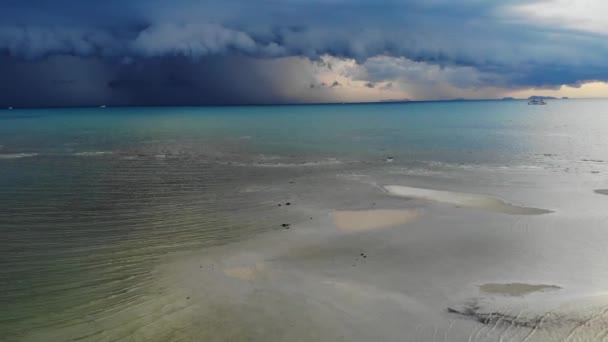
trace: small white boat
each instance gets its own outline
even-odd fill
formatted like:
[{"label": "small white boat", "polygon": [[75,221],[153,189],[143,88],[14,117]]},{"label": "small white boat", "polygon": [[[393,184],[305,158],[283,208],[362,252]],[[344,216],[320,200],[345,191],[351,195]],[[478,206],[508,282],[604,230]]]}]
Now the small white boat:
[{"label": "small white boat", "polygon": [[546,102],[541,98],[535,98],[528,101],[528,105],[546,105]]}]

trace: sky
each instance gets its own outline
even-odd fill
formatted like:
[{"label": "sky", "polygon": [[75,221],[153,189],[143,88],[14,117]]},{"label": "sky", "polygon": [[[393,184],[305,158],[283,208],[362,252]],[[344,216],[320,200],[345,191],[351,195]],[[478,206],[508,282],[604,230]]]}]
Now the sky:
[{"label": "sky", "polygon": [[26,107],[73,106],[272,104],[291,103],[411,100],[472,99],[531,96],[608,97],[608,2],[600,0],[273,0],[0,0],[0,106]]}]

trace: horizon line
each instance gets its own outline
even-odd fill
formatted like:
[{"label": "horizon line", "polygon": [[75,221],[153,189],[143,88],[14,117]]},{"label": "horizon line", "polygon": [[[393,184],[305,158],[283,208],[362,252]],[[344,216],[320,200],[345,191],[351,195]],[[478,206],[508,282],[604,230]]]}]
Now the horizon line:
[{"label": "horizon line", "polygon": [[542,96],[531,96],[527,98],[515,98],[511,97],[480,99],[467,99],[463,98],[428,100],[408,100],[410,99],[396,100],[364,101],[356,102],[313,102],[307,103],[297,102],[275,103],[253,103],[231,104],[202,104],[148,105],[119,105],[115,106],[107,105],[101,105],[95,106],[91,105],[73,106],[30,106],[18,107],[4,105],[0,107],[0,111],[4,111],[26,109],[96,109],[135,108],[144,108],[195,107],[228,107],[283,106],[308,106],[331,105],[357,105],[392,104],[423,103],[446,102],[456,102],[511,101],[526,101],[532,98],[542,98],[552,100],[603,100],[608,99],[608,97],[564,97]]}]

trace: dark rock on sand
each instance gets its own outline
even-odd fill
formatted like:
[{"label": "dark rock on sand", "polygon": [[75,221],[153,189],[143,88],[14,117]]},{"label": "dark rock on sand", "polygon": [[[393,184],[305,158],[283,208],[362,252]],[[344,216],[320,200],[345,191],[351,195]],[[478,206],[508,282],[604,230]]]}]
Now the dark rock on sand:
[{"label": "dark rock on sand", "polygon": [[499,324],[506,325],[531,328],[536,328],[541,322],[541,318],[534,318],[528,319],[502,313],[498,312],[493,312],[483,313],[478,311],[478,307],[465,308],[463,311],[448,307],[446,312],[450,313],[460,315],[474,320],[485,325],[495,326]]}]

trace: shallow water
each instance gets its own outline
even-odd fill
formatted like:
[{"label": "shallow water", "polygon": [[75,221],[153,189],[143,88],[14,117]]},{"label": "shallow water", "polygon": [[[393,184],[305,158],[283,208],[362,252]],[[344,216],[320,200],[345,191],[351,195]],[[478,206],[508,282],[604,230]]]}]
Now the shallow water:
[{"label": "shallow water", "polygon": [[[514,101],[311,106],[18,110],[0,113],[0,331],[0,341],[229,340],[285,340],[489,341],[606,340],[608,276],[605,247],[608,240],[605,190],[608,171],[607,100],[567,100],[540,107]],[[555,291],[534,291],[516,296],[479,290],[490,283],[493,289],[560,287]],[[384,190],[388,185],[410,190],[397,198]],[[524,215],[542,209],[544,215]]]}]

